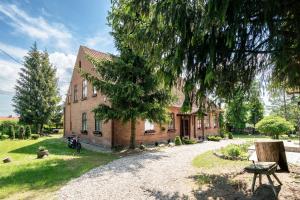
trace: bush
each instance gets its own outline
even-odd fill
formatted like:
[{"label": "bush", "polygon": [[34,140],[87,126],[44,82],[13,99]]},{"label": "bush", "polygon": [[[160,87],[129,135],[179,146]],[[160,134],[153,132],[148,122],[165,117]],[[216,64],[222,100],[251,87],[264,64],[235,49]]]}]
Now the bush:
[{"label": "bush", "polygon": [[2,140],[10,138],[9,137],[9,135],[3,134],[1,135],[0,136],[1,141]]},{"label": "bush", "polygon": [[283,135],[282,136],[281,134],[280,139],[284,139],[285,140],[289,139],[289,136],[285,134]]},{"label": "bush", "polygon": [[9,134],[10,138],[15,139],[15,130],[14,125],[10,125],[10,129]]},{"label": "bush", "polygon": [[233,135],[230,131],[228,134],[228,139],[233,139]]},{"label": "bush", "polygon": [[295,134],[290,134],[289,137],[293,139],[293,138],[297,138],[298,136]]},{"label": "bush", "polygon": [[231,144],[226,147],[221,149],[221,153],[226,157],[224,158],[234,159],[238,159],[236,158],[244,159],[242,160],[248,159],[248,146],[249,148],[250,144],[245,144],[239,145]]},{"label": "bush", "polygon": [[11,136],[9,133],[10,133],[10,128],[12,124],[15,128],[16,127],[18,123],[16,121],[10,120],[5,120],[7,121],[2,121],[0,127],[0,132],[1,130],[2,134],[5,134]]},{"label": "bush", "polygon": [[183,137],[182,139],[182,143],[185,144],[196,144],[197,142],[197,141],[193,139],[189,139],[188,137]]},{"label": "bush", "polygon": [[175,145],[177,146],[182,145],[182,142],[180,137],[178,136],[176,136],[175,139]]},{"label": "bush", "polygon": [[19,133],[19,137],[20,139],[24,139],[25,133],[25,131],[24,126],[20,125],[22,126],[19,126],[18,133]]},{"label": "bush", "polygon": [[206,138],[210,141],[220,141],[222,138],[219,136],[209,136]]},{"label": "bush", "polygon": [[31,128],[28,124],[25,128],[25,136],[26,138],[30,138],[31,134]]},{"label": "bush", "polygon": [[279,135],[286,134],[289,132],[294,131],[295,128],[294,128],[293,124],[292,124],[284,119],[284,118],[277,116],[267,116],[269,117],[265,117],[257,123],[257,129],[260,133],[267,134],[271,135],[274,139],[279,139]]},{"label": "bush", "polygon": [[37,139],[39,138],[39,135],[37,134],[31,134],[31,138],[36,140]]},{"label": "bush", "polygon": [[47,150],[45,146],[39,146],[38,150],[40,151],[44,151]]}]

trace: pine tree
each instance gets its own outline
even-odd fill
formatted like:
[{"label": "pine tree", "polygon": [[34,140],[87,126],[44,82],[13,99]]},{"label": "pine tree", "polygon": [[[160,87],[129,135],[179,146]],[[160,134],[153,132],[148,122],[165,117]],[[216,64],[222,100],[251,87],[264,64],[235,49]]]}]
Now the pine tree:
[{"label": "pine tree", "polygon": [[136,123],[138,119],[147,119],[153,122],[162,123],[168,121],[168,113],[167,108],[170,104],[172,100],[170,90],[164,88],[156,73],[155,69],[146,63],[145,59],[134,54],[131,49],[122,46],[117,38],[117,46],[120,52],[120,57],[112,56],[111,61],[101,61],[90,58],[92,62],[95,66],[100,78],[95,77],[83,72],[84,76],[99,90],[108,98],[110,105],[104,104],[99,105],[94,111],[97,117],[104,120],[115,119],[125,122],[130,122],[131,127],[130,148],[135,148],[136,144],[135,138],[136,132]]},{"label": "pine tree", "polygon": [[38,133],[42,133],[43,128],[44,124],[47,124],[53,115],[53,111],[55,107],[58,103],[60,99],[58,94],[56,74],[56,69],[50,64],[49,59],[48,53],[46,51],[42,53],[38,51],[36,43],[34,44],[24,59],[24,65],[22,69],[21,67],[20,77],[17,81],[16,89],[16,93],[13,99],[14,104],[15,112],[20,115],[20,122],[26,124],[33,124]]}]

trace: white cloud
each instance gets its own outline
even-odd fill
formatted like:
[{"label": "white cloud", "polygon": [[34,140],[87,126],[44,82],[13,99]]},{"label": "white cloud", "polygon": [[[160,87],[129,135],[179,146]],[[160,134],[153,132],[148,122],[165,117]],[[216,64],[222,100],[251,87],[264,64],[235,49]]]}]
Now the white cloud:
[{"label": "white cloud", "polygon": [[72,73],[73,68],[75,63],[76,57],[75,55],[71,54],[66,54],[59,52],[55,52],[48,55],[51,63],[57,68],[57,75],[59,79],[59,81],[60,95],[64,97],[67,92]]},{"label": "white cloud", "polygon": [[17,47],[5,44],[0,42],[0,49],[4,50],[4,51],[13,56],[19,58],[19,59],[24,57],[26,54],[27,52],[28,51],[22,48]]},{"label": "white cloud", "polygon": [[[51,24],[41,16],[37,17],[33,17],[28,14],[24,11],[19,8],[15,5],[9,4],[0,4],[0,12],[7,17],[10,21],[8,22],[15,30],[28,36],[34,39],[40,40],[46,43],[46,44],[53,45],[58,48],[62,50],[70,50],[70,46],[72,42],[72,35],[70,31],[62,24],[58,23],[53,23]],[[7,22],[7,20],[4,21]]]},{"label": "white cloud", "polygon": [[18,77],[18,73],[20,72],[21,65],[14,62],[12,62],[4,60],[0,60],[0,86],[1,90],[7,91],[10,92],[14,92],[14,88],[16,81]]},{"label": "white cloud", "polygon": [[105,32],[99,32],[95,35],[87,38],[85,42],[85,45],[89,47],[97,50],[114,54],[116,54],[116,50],[114,44],[114,40],[112,36],[109,33]]}]

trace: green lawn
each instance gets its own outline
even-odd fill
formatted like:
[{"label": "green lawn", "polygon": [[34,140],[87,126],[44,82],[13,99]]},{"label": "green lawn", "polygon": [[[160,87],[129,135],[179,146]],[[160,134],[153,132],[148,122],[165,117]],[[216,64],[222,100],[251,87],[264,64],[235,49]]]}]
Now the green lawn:
[{"label": "green lawn", "polygon": [[[66,144],[60,139],[61,135],[56,135],[51,137],[44,137],[37,140],[8,140],[0,141],[0,157],[1,161],[0,168],[0,199],[6,198],[15,199],[45,199],[53,198],[53,192],[73,178],[77,177],[95,167],[106,164],[118,157],[116,155],[92,152],[91,151],[83,150],[80,154],[76,154],[74,150],[68,148]],[[50,156],[44,159],[36,159],[36,152],[39,146],[44,146],[49,150]],[[6,157],[12,158],[13,162],[4,165],[1,160]]]}]

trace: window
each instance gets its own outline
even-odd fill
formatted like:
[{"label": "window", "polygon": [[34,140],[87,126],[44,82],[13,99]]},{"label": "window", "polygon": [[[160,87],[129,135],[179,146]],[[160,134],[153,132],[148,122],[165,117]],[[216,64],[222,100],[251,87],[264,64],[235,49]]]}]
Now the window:
[{"label": "window", "polygon": [[214,127],[215,129],[218,125],[218,121],[217,114],[214,114]]},{"label": "window", "polygon": [[97,90],[95,86],[93,86],[93,96],[97,96]]},{"label": "window", "polygon": [[87,97],[87,81],[85,78],[82,83],[82,99],[86,99]]},{"label": "window", "polygon": [[82,113],[82,131],[80,132],[85,133],[87,134],[87,114],[86,113]]},{"label": "window", "polygon": [[78,101],[77,92],[77,85],[74,85],[74,92],[73,101],[76,102]]},{"label": "window", "polygon": [[102,121],[96,117],[96,113],[94,117],[95,121],[95,129],[94,134],[102,136]]},{"label": "window", "polygon": [[67,96],[67,103],[70,104],[71,102],[71,95],[69,93]]},{"label": "window", "polygon": [[145,132],[148,133],[154,132],[154,124],[150,122],[150,121],[146,119],[145,122]]},{"label": "window", "polygon": [[174,113],[170,113],[170,121],[168,125],[168,130],[175,130],[175,120]]},{"label": "window", "polygon": [[202,123],[201,124],[201,119],[199,118],[197,118],[197,129],[201,129]]},{"label": "window", "polygon": [[209,115],[205,117],[205,123],[204,121],[205,127],[206,128],[210,128],[210,116]]},{"label": "window", "polygon": [[79,68],[81,68],[81,60],[79,60]]}]

